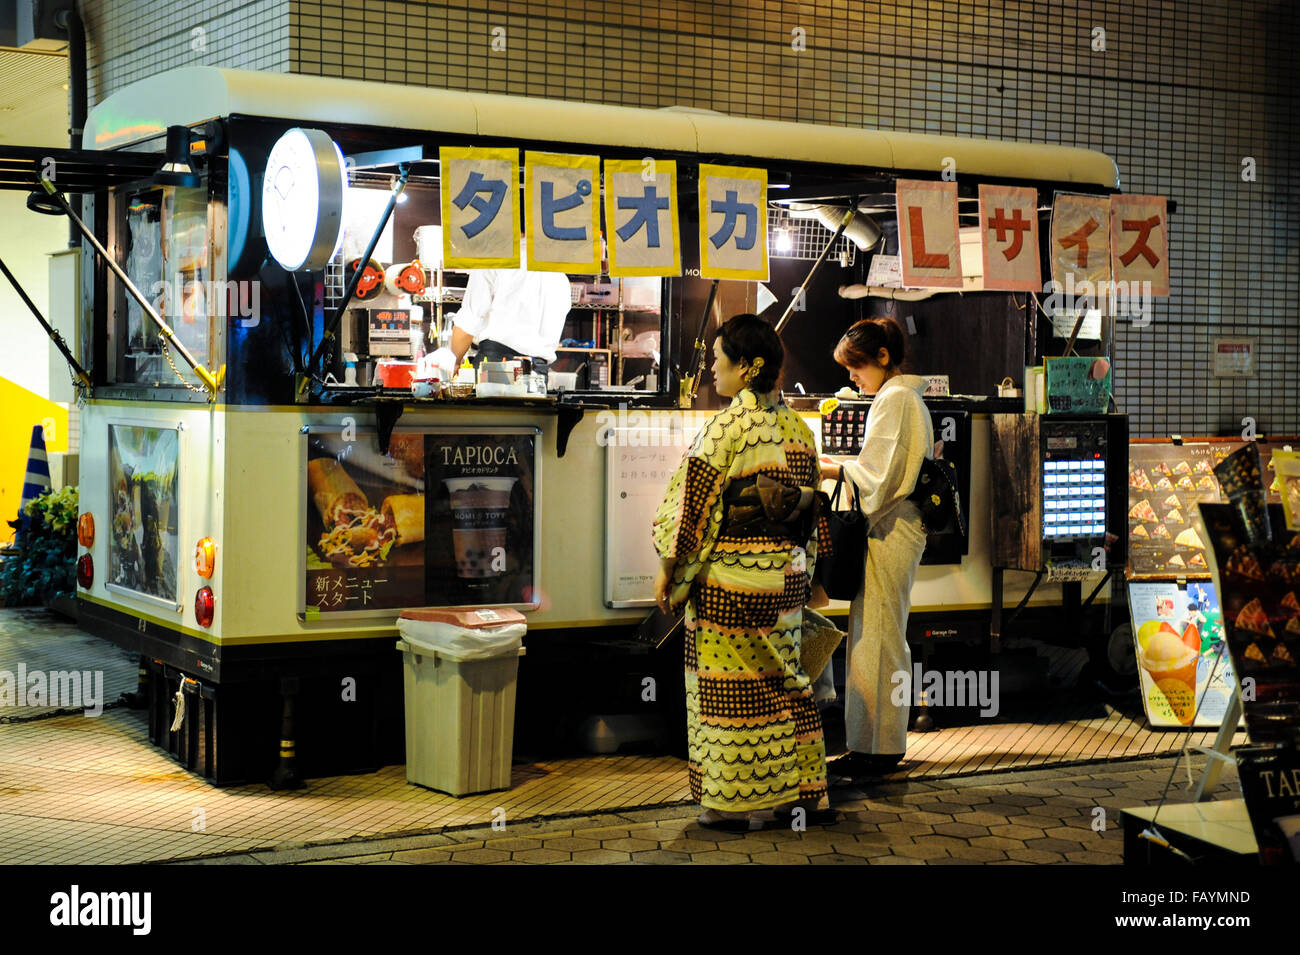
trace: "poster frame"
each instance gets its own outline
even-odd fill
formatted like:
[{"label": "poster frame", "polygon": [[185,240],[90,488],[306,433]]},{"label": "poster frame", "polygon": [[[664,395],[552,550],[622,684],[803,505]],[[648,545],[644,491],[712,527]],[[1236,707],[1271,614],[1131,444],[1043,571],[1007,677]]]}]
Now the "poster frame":
[{"label": "poster frame", "polygon": [[[362,621],[395,620],[405,609],[424,609],[413,607],[395,607],[322,613],[319,608],[307,604],[307,557],[305,516],[310,499],[306,465],[309,441],[312,436],[341,434],[345,427],[341,424],[311,424],[300,427],[298,444],[299,468],[299,507],[295,525],[298,530],[297,539],[298,620],[308,623],[331,623],[335,621]],[[489,606],[494,608],[505,607],[533,613],[541,608],[540,586],[542,571],[540,503],[543,499],[542,428],[534,426],[475,427],[430,425],[422,426],[394,427],[392,434],[510,436],[525,435],[533,438],[533,603],[489,604],[424,605],[441,609]],[[356,435],[378,435],[378,427],[355,425]]]}]

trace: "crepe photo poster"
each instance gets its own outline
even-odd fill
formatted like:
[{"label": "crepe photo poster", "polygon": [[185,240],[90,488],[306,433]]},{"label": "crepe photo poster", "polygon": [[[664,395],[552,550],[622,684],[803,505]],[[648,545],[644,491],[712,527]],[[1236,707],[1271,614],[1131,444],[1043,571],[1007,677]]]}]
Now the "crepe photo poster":
[{"label": "crepe photo poster", "polygon": [[1110,215],[1109,199],[1102,197],[1057,192],[1054,199],[1051,223],[1051,239],[1049,257],[1052,279],[1071,295],[1086,295],[1090,286],[1093,295],[1098,295],[1099,287],[1110,279],[1109,219]]},{"label": "crepe photo poster", "polygon": [[984,289],[992,291],[1039,291],[1041,284],[1037,205],[1037,192],[1036,188],[987,185],[979,187],[980,227]]},{"label": "crepe photo poster", "polygon": [[518,268],[520,264],[519,245],[520,219],[518,150],[510,148],[441,147],[439,151],[441,183],[441,205],[444,269]]},{"label": "crepe photo poster", "polygon": [[700,274],[702,278],[734,279],[766,282],[768,278],[767,193],[767,171],[762,169],[706,164],[699,164],[699,218]]},{"label": "crepe photo poster", "polygon": [[1112,277],[1116,283],[1124,282],[1129,290],[1149,288],[1152,296],[1167,297],[1170,293],[1168,256],[1167,203],[1165,197],[1136,195],[1112,195],[1110,199],[1110,233]]},{"label": "crepe photo poster", "polygon": [[604,160],[605,217],[609,257],[609,273],[612,277],[661,276],[681,276],[681,264],[677,193],[677,166],[675,161],[648,158],[636,160]]},{"label": "crepe photo poster", "polygon": [[601,270],[600,232],[599,228],[600,158],[596,156],[572,155],[528,151],[525,155],[525,192],[527,260],[529,270],[585,274],[599,274]]},{"label": "crepe photo poster", "polygon": [[957,183],[899,179],[897,183],[897,204],[902,283],[905,288],[962,288],[962,277],[958,217]]},{"label": "crepe photo poster", "polygon": [[155,428],[113,423],[109,427],[110,528],[107,585],[174,605],[178,604],[179,524],[178,478],[179,430],[172,428]]}]

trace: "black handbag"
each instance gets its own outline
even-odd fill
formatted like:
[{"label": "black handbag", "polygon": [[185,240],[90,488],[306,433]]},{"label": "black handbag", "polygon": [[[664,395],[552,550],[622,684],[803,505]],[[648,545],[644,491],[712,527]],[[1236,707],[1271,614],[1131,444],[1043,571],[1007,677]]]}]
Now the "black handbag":
[{"label": "black handbag", "polygon": [[826,513],[829,528],[831,553],[825,556],[819,552],[816,563],[815,578],[831,599],[852,600],[857,596],[863,585],[865,556],[867,543],[868,521],[860,511],[856,488],[850,481],[850,508],[844,511],[837,510],[841,488],[846,483],[842,468]]},{"label": "black handbag", "polygon": [[956,464],[950,460],[924,458],[915,487],[907,499],[917,505],[926,531],[931,534],[957,534],[964,538],[967,533],[961,506]]}]

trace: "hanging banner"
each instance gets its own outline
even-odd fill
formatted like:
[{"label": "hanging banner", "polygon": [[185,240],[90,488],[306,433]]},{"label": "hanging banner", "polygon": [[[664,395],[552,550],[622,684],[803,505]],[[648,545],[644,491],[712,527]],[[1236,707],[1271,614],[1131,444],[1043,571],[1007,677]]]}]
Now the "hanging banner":
[{"label": "hanging banner", "polygon": [[[1100,286],[1110,279],[1109,256],[1109,200],[1104,197],[1062,193],[1057,192],[1054,199],[1051,223],[1051,244],[1049,255],[1051,278],[1071,295],[1089,296],[1097,294]],[[1088,292],[1085,282],[1089,283],[1092,293]]]},{"label": "hanging banner", "polygon": [[529,270],[587,274],[600,274],[599,189],[600,158],[596,156],[570,155],[528,151],[525,155],[525,189],[527,260]]},{"label": "hanging banner", "polygon": [[609,272],[610,276],[680,276],[681,268],[677,197],[677,166],[674,160],[608,160],[604,160],[605,199],[605,216],[609,254]]},{"label": "hanging banner", "polygon": [[983,284],[986,291],[1038,291],[1042,286],[1038,235],[1037,190],[1032,188],[986,185],[979,186],[980,227],[983,267]]},{"label": "hanging banner", "polygon": [[962,279],[958,215],[957,183],[899,179],[897,183],[897,203],[902,282],[904,288],[962,288]]},{"label": "hanging banner", "polygon": [[1149,282],[1150,296],[1168,297],[1170,293],[1168,257],[1167,210],[1166,198],[1159,196],[1115,195],[1110,197],[1110,236],[1112,277],[1116,283],[1126,282],[1131,295],[1134,288],[1145,289]]},{"label": "hanging banner", "polygon": [[699,171],[700,277],[768,281],[767,190],[767,170],[700,163]]},{"label": "hanging banner", "polygon": [[439,151],[441,183],[441,211],[443,227],[444,269],[501,268],[518,268],[520,224],[518,150],[509,148],[442,147]]}]

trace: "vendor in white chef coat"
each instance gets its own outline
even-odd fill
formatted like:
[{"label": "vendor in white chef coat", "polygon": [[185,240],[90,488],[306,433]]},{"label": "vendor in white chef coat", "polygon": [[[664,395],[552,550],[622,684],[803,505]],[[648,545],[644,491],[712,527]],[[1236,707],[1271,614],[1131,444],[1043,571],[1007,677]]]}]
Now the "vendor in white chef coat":
[{"label": "vendor in white chef coat", "polygon": [[[910,698],[904,695],[900,706],[894,703],[897,673],[907,674],[906,687],[911,685],[912,661],[906,637],[911,591],[926,540],[918,508],[905,498],[914,490],[924,458],[933,458],[933,429],[929,412],[922,398],[927,382],[925,378],[900,373],[906,350],[902,329],[891,318],[871,318],[854,323],[836,346],[834,357],[862,393],[874,396],[867,420],[863,446],[856,459],[843,463],[844,477],[858,489],[860,508],[869,523],[863,588],[852,602],[849,620],[845,713],[848,754],[828,764],[830,774],[853,778],[881,774],[895,768],[905,754]],[[823,478],[837,479],[842,465],[826,456],[821,459]]]},{"label": "vendor in white chef coat", "polygon": [[518,357],[553,362],[571,304],[570,284],[564,273],[531,271],[520,269],[484,269],[471,271],[460,311],[454,315],[450,348],[439,349],[430,356],[431,361],[448,373],[459,366],[473,343],[477,345],[476,366],[483,360],[500,361]]}]

